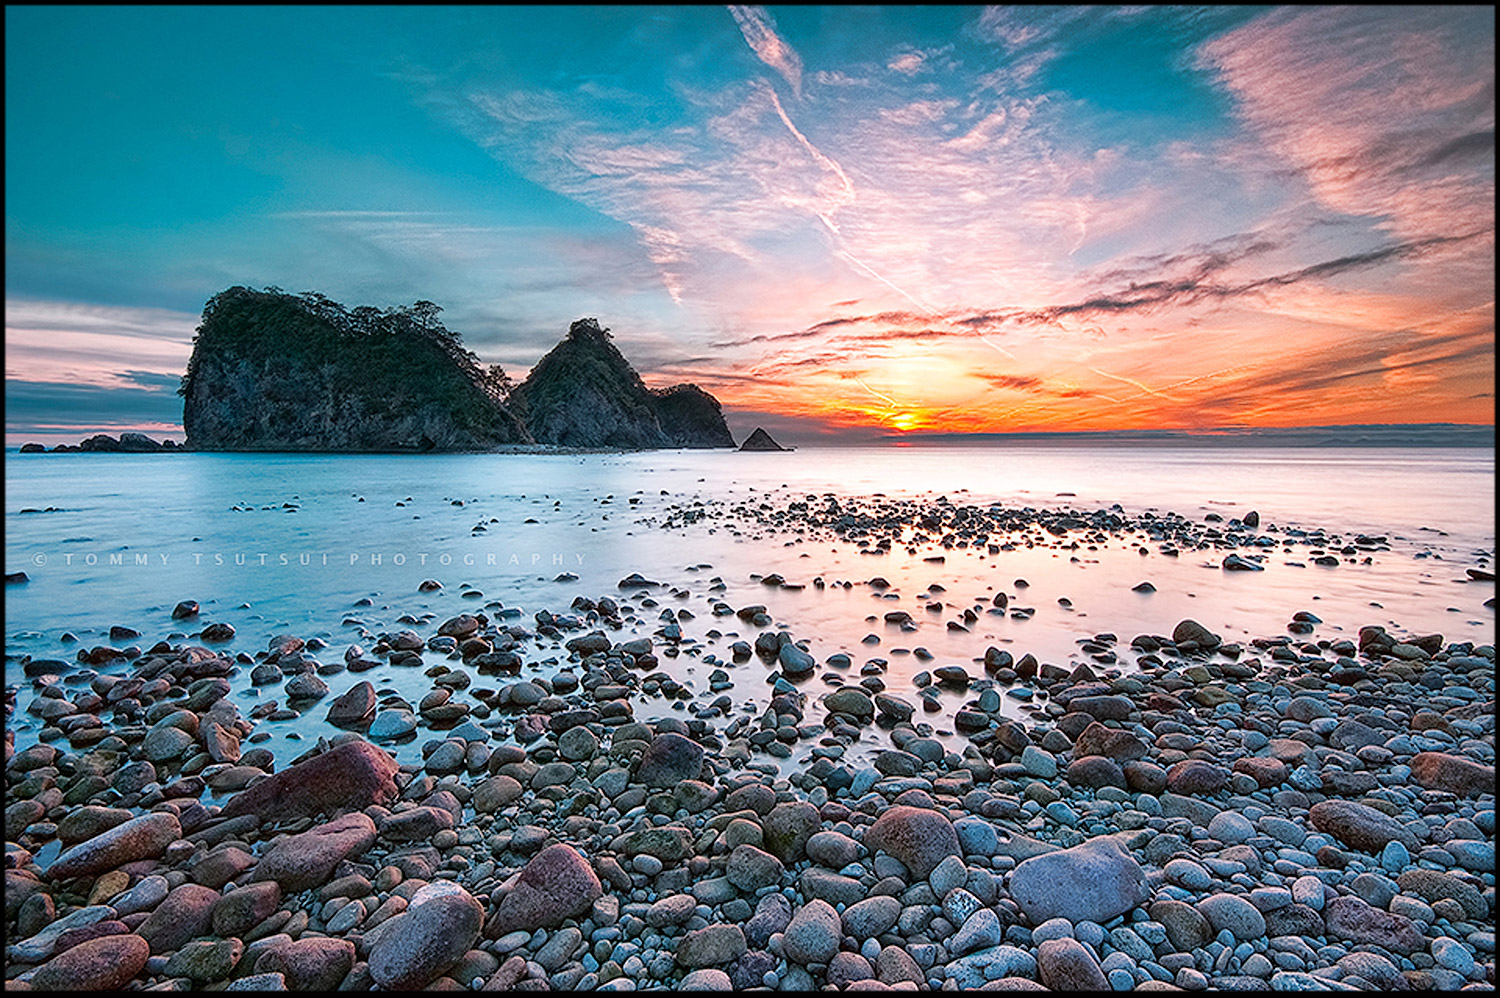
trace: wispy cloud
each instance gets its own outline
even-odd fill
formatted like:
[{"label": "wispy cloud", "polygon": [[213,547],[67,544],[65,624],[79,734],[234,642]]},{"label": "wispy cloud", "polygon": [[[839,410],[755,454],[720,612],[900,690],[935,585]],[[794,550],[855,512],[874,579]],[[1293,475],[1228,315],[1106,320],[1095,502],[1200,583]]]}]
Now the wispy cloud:
[{"label": "wispy cloud", "polygon": [[777,33],[774,19],[764,7],[752,5],[731,5],[728,9],[738,25],[747,43],[761,61],[781,75],[792,88],[793,92],[800,96],[802,84],[802,63],[796,52]]},{"label": "wispy cloud", "polygon": [[[1302,174],[1319,204],[1344,214],[1371,217],[1405,240],[1448,234],[1455,226],[1494,214],[1493,171],[1452,169],[1462,157],[1493,157],[1494,103],[1493,11],[1477,8],[1402,7],[1398,8],[1314,7],[1280,9],[1202,45],[1198,64],[1215,72],[1236,101],[1255,143]],[[1465,44],[1465,34],[1483,37],[1487,21],[1488,45]]]},{"label": "wispy cloud", "polygon": [[158,308],[137,308],[24,299],[7,301],[5,321],[6,380],[65,383],[110,388],[141,388],[138,377],[143,373],[176,377],[185,369],[199,315]]}]

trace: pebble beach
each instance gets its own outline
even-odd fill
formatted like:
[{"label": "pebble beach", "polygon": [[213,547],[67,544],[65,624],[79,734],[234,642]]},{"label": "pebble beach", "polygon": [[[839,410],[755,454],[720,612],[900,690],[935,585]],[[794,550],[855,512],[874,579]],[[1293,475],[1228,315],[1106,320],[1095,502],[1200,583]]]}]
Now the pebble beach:
[{"label": "pebble beach", "polygon": [[[981,603],[934,585],[915,600],[887,603],[879,556],[894,549],[936,564],[970,550],[994,555],[1048,545],[1076,560],[1111,542],[1159,557],[1207,559],[1220,573],[1261,572],[1276,558],[1352,567],[1391,550],[1384,536],[1272,530],[1251,510],[1207,518],[1127,515],[1117,507],[1053,509],[828,495],[746,505],[668,500],[639,520],[668,543],[685,528],[729,524],[769,550],[786,538],[840,541],[870,555],[859,575],[754,573],[766,601],[742,598],[702,572],[671,579],[628,573],[606,592],[581,591],[559,574],[556,605],[518,615],[498,601],[442,616],[416,610],[440,579],[405,595],[415,610],[401,629],[365,629],[346,645],[298,632],[251,641],[187,595],[159,619],[118,623],[103,643],[56,658],[23,656],[6,700],[6,988],[42,990],[1490,990],[1494,989],[1494,645],[1393,625],[1394,607],[1330,632],[1310,606],[1286,607],[1284,631],[1232,639],[1186,616],[1166,633],[1132,630],[1129,617],[1080,619],[1069,659],[986,642],[986,620],[1025,621],[1035,602],[1011,579]],[[869,596],[867,655],[831,652],[770,602],[840,588]],[[916,671],[891,667],[892,643],[935,627],[964,656],[917,654]],[[327,733],[270,738],[315,717]],[[1466,577],[1492,597],[1486,559]],[[689,683],[675,666],[690,657],[705,676]]]}]

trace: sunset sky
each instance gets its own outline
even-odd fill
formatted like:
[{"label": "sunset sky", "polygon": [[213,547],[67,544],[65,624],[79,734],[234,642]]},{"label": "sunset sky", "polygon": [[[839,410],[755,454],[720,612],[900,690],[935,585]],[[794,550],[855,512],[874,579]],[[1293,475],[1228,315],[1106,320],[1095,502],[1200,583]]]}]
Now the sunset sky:
[{"label": "sunset sky", "polygon": [[597,316],[651,386],[693,381],[718,396],[738,438],[760,424],[794,442],[856,440],[898,431],[1086,430],[1436,422],[1494,424],[1494,12],[1493,7],[1327,7],[479,7],[6,7],[6,444],[134,429],[181,439],[179,381],[204,301],[232,284],[320,292],[349,306],[433,300],[470,349],[519,378],[581,316]]}]

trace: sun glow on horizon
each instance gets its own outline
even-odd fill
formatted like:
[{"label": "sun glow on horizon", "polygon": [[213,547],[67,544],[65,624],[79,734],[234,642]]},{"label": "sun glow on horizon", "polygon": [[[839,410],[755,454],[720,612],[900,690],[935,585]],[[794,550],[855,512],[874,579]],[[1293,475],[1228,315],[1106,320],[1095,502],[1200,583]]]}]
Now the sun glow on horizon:
[{"label": "sun glow on horizon", "polygon": [[[877,7],[473,8],[84,8],[15,6],[7,8],[7,429],[163,422],[204,301],[234,284],[317,291],[351,306],[431,300],[479,358],[519,375],[579,316],[598,315],[648,384],[697,383],[732,413],[775,413],[815,438],[831,434],[1293,426],[1424,421],[1494,425],[1494,13],[1471,6],[1093,7]],[[132,52],[179,52],[144,74]],[[223,67],[260,64],[277,59],[275,79]]]}]

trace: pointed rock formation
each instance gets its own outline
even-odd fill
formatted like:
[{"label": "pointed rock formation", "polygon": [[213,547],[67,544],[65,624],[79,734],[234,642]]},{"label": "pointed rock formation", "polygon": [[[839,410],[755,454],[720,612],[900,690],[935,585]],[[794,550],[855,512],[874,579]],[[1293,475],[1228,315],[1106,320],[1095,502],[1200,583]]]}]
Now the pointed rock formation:
[{"label": "pointed rock formation", "polygon": [[738,448],[742,451],[785,451],[791,449],[780,446],[763,428],[757,427],[752,433]]},{"label": "pointed rock formation", "polygon": [[514,396],[535,441],[563,446],[638,449],[668,447],[730,447],[734,446],[716,399],[692,385],[679,385],[660,391],[649,390],[595,318],[584,318],[573,323],[564,339],[536,365]]}]

